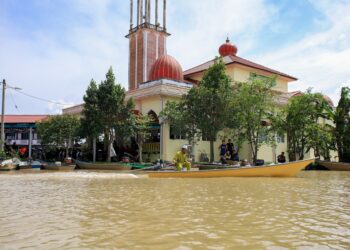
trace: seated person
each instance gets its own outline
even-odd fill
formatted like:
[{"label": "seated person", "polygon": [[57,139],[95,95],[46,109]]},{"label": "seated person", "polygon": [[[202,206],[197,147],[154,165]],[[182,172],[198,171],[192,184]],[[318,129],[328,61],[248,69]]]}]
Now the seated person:
[{"label": "seated person", "polygon": [[225,155],[225,159],[227,160],[231,160],[231,155],[229,151],[227,151]]},{"label": "seated person", "polygon": [[226,158],[225,155],[221,155],[220,158],[220,162],[223,164],[227,164]]},{"label": "seated person", "polygon": [[285,163],[286,161],[285,153],[283,151],[280,156],[279,154],[277,158],[278,163]]},{"label": "seated person", "polygon": [[173,161],[175,165],[177,171],[183,171],[181,170],[185,167],[189,172],[191,169],[191,164],[187,159],[187,147],[185,146],[183,146],[181,150],[182,151],[177,152],[175,156],[174,157]]}]

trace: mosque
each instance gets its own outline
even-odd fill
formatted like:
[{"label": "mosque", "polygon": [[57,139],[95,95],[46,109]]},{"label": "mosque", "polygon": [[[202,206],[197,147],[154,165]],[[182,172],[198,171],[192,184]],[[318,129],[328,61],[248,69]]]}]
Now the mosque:
[{"label": "mosque", "polygon": [[[214,59],[217,55],[213,55],[213,60],[204,63],[184,71],[178,61],[167,53],[167,39],[170,35],[167,30],[167,1],[149,0],[140,0],[134,1],[130,0],[130,30],[126,37],[129,41],[129,78],[127,98],[134,98],[135,108],[139,113],[148,114],[153,118],[153,123],[150,128],[152,135],[143,148],[144,158],[152,160],[156,159],[171,160],[180,147],[188,142],[183,135],[175,133],[169,124],[158,118],[160,113],[168,101],[178,100],[194,86],[199,83],[207,69],[214,64]],[[253,62],[238,56],[238,48],[227,39],[218,49],[219,54],[226,65],[226,73],[233,79],[232,84],[239,82],[246,82],[253,77],[276,77],[276,84],[273,90],[277,93],[277,105],[285,105],[292,96],[300,94],[302,92],[288,92],[288,87],[290,83],[297,80],[295,77]],[[261,158],[268,162],[273,162],[279,153],[287,151],[287,147],[285,135],[277,135],[277,147],[264,146],[260,149],[258,158]],[[210,143],[203,137],[196,146],[194,154],[197,162],[204,153],[210,153]],[[251,159],[251,151],[246,143],[239,152],[241,158]],[[64,113],[74,113],[81,112],[83,104],[63,110]],[[222,139],[231,138],[223,131],[218,137],[214,148],[218,149]],[[219,160],[219,150],[215,150],[215,159]]]}]

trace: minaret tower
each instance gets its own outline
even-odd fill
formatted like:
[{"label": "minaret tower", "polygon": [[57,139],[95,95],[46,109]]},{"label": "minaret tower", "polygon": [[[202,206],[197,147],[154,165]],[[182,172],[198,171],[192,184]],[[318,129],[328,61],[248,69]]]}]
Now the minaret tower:
[{"label": "minaret tower", "polygon": [[[154,63],[160,57],[167,54],[166,47],[166,39],[169,35],[166,30],[166,0],[161,1],[155,0],[130,0],[130,29],[129,34],[126,36],[129,40],[129,90],[133,90],[138,88],[140,83],[149,81],[149,74]],[[162,25],[159,21],[159,15],[160,4],[162,4],[163,12],[163,18]],[[154,6],[154,17],[152,17],[152,6]],[[136,4],[136,10],[134,7],[134,1]],[[134,19],[136,19],[136,24],[134,24]]]}]

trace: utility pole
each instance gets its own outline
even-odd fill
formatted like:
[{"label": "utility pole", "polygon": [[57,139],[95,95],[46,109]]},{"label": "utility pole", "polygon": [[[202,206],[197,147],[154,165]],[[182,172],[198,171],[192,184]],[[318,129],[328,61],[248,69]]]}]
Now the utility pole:
[{"label": "utility pole", "polygon": [[2,100],[2,106],[1,123],[1,136],[0,151],[4,151],[4,145],[5,139],[4,126],[5,128],[4,122],[5,106],[5,97],[6,83],[5,79],[3,79]]},{"label": "utility pole", "polygon": [[2,105],[1,122],[1,130],[0,147],[0,151],[4,151],[5,135],[5,122],[4,118],[5,114],[5,94],[6,88],[13,89],[17,91],[22,89],[21,88],[9,86],[6,84],[6,80],[4,79],[3,78],[2,87]]}]

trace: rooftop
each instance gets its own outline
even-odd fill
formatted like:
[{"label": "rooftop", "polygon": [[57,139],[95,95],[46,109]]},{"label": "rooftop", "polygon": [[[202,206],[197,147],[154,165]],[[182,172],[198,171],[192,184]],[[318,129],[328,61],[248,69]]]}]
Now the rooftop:
[{"label": "rooftop", "polygon": [[[248,60],[237,56],[230,55],[228,56],[223,57],[223,60],[226,65],[237,64],[260,70],[274,74],[282,76],[288,78],[292,80],[298,80],[297,78],[289,75],[261,65]],[[206,70],[215,63],[215,59],[214,59],[207,62],[193,68],[186,70],[184,73],[185,78],[190,78],[191,75],[202,72]]]},{"label": "rooftop", "polygon": [[5,123],[35,123],[44,119],[48,117],[48,115],[5,115],[4,118]]}]

